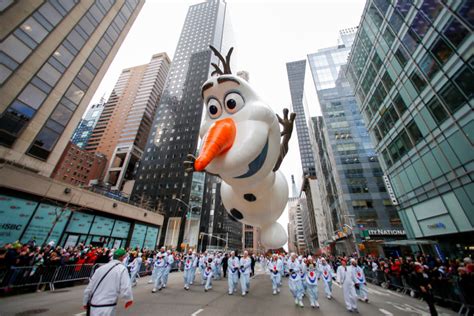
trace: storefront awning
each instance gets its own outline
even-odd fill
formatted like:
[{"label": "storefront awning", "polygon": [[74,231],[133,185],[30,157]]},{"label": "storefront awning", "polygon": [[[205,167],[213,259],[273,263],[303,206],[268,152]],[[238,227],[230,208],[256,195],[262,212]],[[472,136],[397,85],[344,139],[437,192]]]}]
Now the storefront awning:
[{"label": "storefront awning", "polygon": [[433,245],[438,243],[438,242],[431,240],[421,240],[409,239],[407,240],[397,240],[386,242],[385,241],[385,245],[400,245],[404,246],[417,245]]}]

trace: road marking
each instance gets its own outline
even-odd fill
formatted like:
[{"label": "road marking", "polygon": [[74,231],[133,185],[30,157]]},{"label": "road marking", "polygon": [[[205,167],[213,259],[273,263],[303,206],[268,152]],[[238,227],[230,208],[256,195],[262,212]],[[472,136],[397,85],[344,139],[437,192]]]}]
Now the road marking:
[{"label": "road marking", "polygon": [[393,316],[393,314],[384,309],[379,309],[379,311],[385,315],[389,316]]},{"label": "road marking", "polygon": [[75,316],[79,316],[86,315],[87,312],[85,312],[87,311],[83,312],[73,315]]},{"label": "road marking", "polygon": [[368,292],[372,294],[377,294],[381,296],[389,296],[391,295],[383,292],[380,292],[380,291],[369,288],[368,287]]},{"label": "road marking", "polygon": [[202,312],[204,309],[200,309],[198,310],[192,314],[191,315],[191,316],[195,316]]}]

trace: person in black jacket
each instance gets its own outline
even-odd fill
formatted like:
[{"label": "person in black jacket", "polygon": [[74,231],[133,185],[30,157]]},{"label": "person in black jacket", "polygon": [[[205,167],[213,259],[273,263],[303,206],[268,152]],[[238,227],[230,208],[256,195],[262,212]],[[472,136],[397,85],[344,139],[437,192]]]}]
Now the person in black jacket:
[{"label": "person in black jacket", "polygon": [[434,297],[432,291],[432,287],[428,275],[424,271],[424,266],[416,261],[415,266],[415,270],[412,275],[413,284],[415,288],[415,290],[419,292],[424,300],[426,301],[428,305],[430,310],[430,314],[433,316],[437,316],[438,314],[435,307],[434,302]]},{"label": "person in black jacket", "polygon": [[228,265],[228,257],[229,257],[227,253],[226,252],[222,260],[223,271],[223,275],[225,279],[226,278]]},{"label": "person in black jacket", "polygon": [[255,261],[255,256],[253,253],[250,257],[251,261],[251,277],[255,276],[255,265],[256,259]]}]

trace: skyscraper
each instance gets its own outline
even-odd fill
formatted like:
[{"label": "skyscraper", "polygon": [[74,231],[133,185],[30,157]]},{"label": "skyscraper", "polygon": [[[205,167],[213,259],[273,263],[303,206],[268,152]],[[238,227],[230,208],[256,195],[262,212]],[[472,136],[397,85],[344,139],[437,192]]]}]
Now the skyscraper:
[{"label": "skyscraper", "polygon": [[303,172],[303,176],[315,176],[315,163],[313,153],[310,142],[307,121],[303,102],[304,96],[305,75],[306,67],[306,60],[301,60],[299,61],[291,62],[286,64],[292,103],[292,109],[296,114],[295,124],[300,153],[301,161]]},{"label": "skyscraper", "polygon": [[448,255],[459,257],[469,254],[469,247],[474,237],[474,193],[472,161],[474,157],[473,142],[473,93],[474,89],[473,62],[473,1],[400,1],[394,3],[378,1],[367,1],[359,30],[350,55],[347,75],[359,101],[359,105],[376,150],[381,154],[381,165],[390,180],[399,204],[399,213],[408,238],[426,238],[438,240],[437,253],[442,259]]},{"label": "skyscraper", "polygon": [[94,128],[97,123],[104,108],[105,104],[105,99],[101,98],[100,102],[92,105],[86,113],[86,115],[82,118],[72,136],[71,142],[81,148],[83,148],[86,146]]},{"label": "skyscraper", "polygon": [[[185,173],[182,163],[186,158],[186,154],[196,154],[202,111],[201,86],[210,74],[210,62],[220,63],[216,57],[211,57],[210,44],[225,53],[229,48],[232,38],[230,34],[230,23],[227,5],[224,0],[210,0],[189,7],[170,71],[165,85],[165,89],[159,104],[153,124],[152,131],[148,139],[145,151],[136,174],[136,180],[132,196],[138,196],[145,195],[154,201],[156,208],[165,213],[167,229],[165,234],[161,234],[161,244],[166,240],[172,240],[172,247],[182,243],[185,224],[186,206],[174,199],[179,198],[189,204],[190,193],[193,175]],[[169,236],[179,236],[173,239]]]},{"label": "skyscraper", "polygon": [[63,1],[32,2],[28,1],[6,2],[2,14],[0,30],[2,56],[0,70],[0,113],[0,159],[17,162],[46,176],[51,174],[97,87],[143,5],[144,1],[83,1],[65,0]]},{"label": "skyscraper", "polygon": [[[383,173],[378,161],[377,155],[371,143],[358,108],[354,93],[344,75],[348,54],[355,36],[356,28],[351,28],[340,31],[341,43],[337,46],[321,49],[314,53],[308,55],[308,76],[313,79],[323,118],[325,129],[325,142],[326,148],[322,150],[327,152],[334,182],[338,201],[333,206],[325,207],[334,213],[333,230],[342,232],[338,235],[346,237],[345,243],[335,243],[336,252],[354,252],[354,241],[360,244],[363,240],[360,229],[384,230],[401,229],[401,224],[398,215],[384,184]],[[365,243],[367,253],[381,253],[389,249],[383,242],[392,240],[393,236],[378,236],[379,243],[370,241]],[[323,201],[331,200],[323,197]],[[323,193],[330,193],[328,189]]]},{"label": "skyscraper", "polygon": [[[105,161],[72,145],[67,147],[72,134],[82,116],[102,78],[145,1],[102,1],[52,0],[48,1],[3,1],[0,5],[0,32],[1,44],[0,63],[0,161],[5,162],[0,171],[0,245],[19,241],[24,244],[33,239],[40,245],[52,242],[65,248],[82,244],[101,244],[110,248],[127,247],[146,247],[154,250],[163,222],[163,215],[74,186],[88,183],[93,177],[95,166],[100,167]],[[50,177],[61,156],[65,164],[60,163],[56,176],[68,183],[55,180]]]},{"label": "skyscraper", "polygon": [[288,227],[289,240],[288,238],[289,248],[289,252],[293,251],[297,253],[302,254],[306,252],[308,248],[307,245],[307,239],[305,235],[305,231],[304,216],[302,207],[301,203],[294,180],[292,175],[292,193],[288,200],[288,214],[289,218]]},{"label": "skyscraper", "polygon": [[99,121],[95,127],[85,149],[89,151],[105,154],[109,163],[105,178],[105,182],[111,185],[112,189],[121,191],[125,181],[133,179],[133,173],[136,163],[141,159],[151,127],[158,103],[162,94],[164,85],[169,69],[170,61],[166,53],[153,54],[150,63],[129,68],[123,70],[101,114]]}]

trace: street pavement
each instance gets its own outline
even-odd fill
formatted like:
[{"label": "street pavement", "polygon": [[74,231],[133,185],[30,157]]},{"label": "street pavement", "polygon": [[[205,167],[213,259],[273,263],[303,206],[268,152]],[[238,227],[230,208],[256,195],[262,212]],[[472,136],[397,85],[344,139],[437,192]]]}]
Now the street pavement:
[{"label": "street pavement", "polygon": [[[118,315],[156,315],[217,316],[222,315],[229,316],[260,315],[278,316],[295,315],[352,315],[346,311],[341,288],[336,284],[333,288],[333,299],[329,300],[324,296],[322,280],[319,287],[320,309],[312,309],[306,297],[304,301],[306,307],[302,308],[295,305],[288,288],[288,280],[284,279],[282,290],[279,295],[272,295],[270,276],[264,273],[257,264],[256,276],[251,279],[250,293],[244,297],[235,294],[231,296],[227,294],[227,279],[218,280],[213,282],[213,289],[206,293],[198,281],[187,292],[183,288],[183,276],[182,272],[171,273],[167,288],[154,294],[151,293],[152,284],[146,284],[150,277],[145,277],[138,280],[138,285],[133,288],[134,300],[133,306],[126,311],[123,307],[124,302],[119,301]],[[86,314],[82,307],[82,295],[85,285],[48,292],[33,293],[0,298],[0,316],[53,315],[62,315],[81,316]],[[359,315],[429,315],[428,308],[424,302],[399,293],[387,290],[369,284],[369,303],[358,302]],[[455,312],[437,306],[439,315],[455,315]],[[200,275],[196,275],[196,281],[200,280]]]}]

